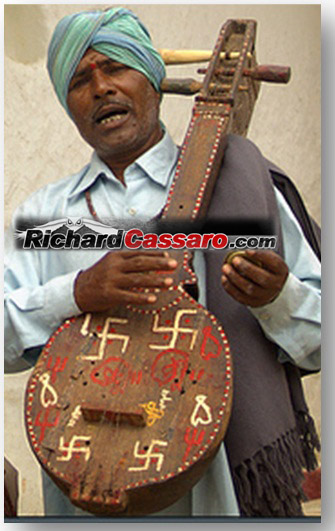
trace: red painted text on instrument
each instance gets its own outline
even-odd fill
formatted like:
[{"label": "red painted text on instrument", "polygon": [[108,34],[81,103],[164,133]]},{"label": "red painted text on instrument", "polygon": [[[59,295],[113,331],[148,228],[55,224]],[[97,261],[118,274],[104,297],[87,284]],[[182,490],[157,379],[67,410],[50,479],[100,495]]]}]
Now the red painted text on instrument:
[{"label": "red painted text on instrument", "polygon": [[[203,339],[200,350],[200,354],[204,360],[208,360],[211,358],[218,358],[221,353],[222,349],[222,345],[221,345],[219,340],[212,334],[212,328],[209,326],[207,326],[202,329],[203,335]],[[208,350],[210,351],[206,352],[206,348],[210,340],[215,347],[215,351]]]},{"label": "red painted text on instrument", "polygon": [[47,364],[47,369],[52,371],[51,372],[51,377],[50,379],[51,383],[55,383],[57,375],[58,372],[62,372],[64,371],[69,358],[68,357],[62,358],[59,356],[57,356],[53,366],[52,367],[53,358],[51,355],[48,359]]},{"label": "red painted text on instrument", "polygon": [[187,445],[183,458],[183,461],[186,461],[191,450],[193,446],[200,446],[203,441],[205,433],[205,429],[201,429],[200,431],[196,428],[192,428],[188,426],[186,429],[184,437],[184,441]]},{"label": "red painted text on instrument", "polygon": [[102,363],[93,369],[90,375],[91,380],[101,386],[104,387],[110,386],[109,391],[113,394],[123,393],[128,383],[131,384],[139,384],[142,379],[142,370],[137,371],[132,369],[131,365],[120,357],[114,357],[112,356],[103,361]]},{"label": "red painted text on instrument", "polygon": [[[56,410],[53,421],[49,420],[49,415],[52,408],[48,408],[46,409],[40,410],[37,415],[35,420],[34,425],[40,427],[40,431],[39,442],[41,442],[44,440],[45,434],[46,429],[49,428],[58,426],[59,421],[60,417],[60,412]],[[43,419],[41,418],[43,413],[44,416]]]},{"label": "red painted text on instrument", "polygon": [[161,352],[157,355],[152,366],[151,373],[153,380],[157,382],[161,386],[172,382],[170,388],[172,392],[176,389],[181,390],[188,366],[189,360],[189,353],[176,349],[172,349],[168,349]]}]

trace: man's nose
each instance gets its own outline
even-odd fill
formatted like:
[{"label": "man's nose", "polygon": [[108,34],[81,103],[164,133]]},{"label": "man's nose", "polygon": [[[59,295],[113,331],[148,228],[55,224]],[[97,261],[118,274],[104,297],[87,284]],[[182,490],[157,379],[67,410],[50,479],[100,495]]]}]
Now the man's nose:
[{"label": "man's nose", "polygon": [[103,72],[98,68],[92,72],[92,80],[91,85],[93,93],[94,98],[98,99],[102,97],[107,94],[116,94],[117,90],[114,83],[113,84],[112,76],[108,75]]}]

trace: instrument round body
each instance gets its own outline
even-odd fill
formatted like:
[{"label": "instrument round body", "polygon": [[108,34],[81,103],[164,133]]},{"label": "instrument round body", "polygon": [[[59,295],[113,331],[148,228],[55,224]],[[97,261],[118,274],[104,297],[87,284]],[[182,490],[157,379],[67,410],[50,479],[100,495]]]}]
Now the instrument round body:
[{"label": "instrument round body", "polygon": [[[138,515],[156,512],[175,502],[197,482],[218,450],[228,423],[232,397],[232,367],[228,342],[219,322],[186,292],[178,280],[170,289],[158,292],[157,303],[144,307],[127,307],[111,312],[88,314],[66,320],[48,341],[28,382],[25,400],[26,427],[31,446],[41,465],[74,504],[89,512],[102,515]],[[191,284],[194,280],[185,260],[175,274],[186,273]]]}]

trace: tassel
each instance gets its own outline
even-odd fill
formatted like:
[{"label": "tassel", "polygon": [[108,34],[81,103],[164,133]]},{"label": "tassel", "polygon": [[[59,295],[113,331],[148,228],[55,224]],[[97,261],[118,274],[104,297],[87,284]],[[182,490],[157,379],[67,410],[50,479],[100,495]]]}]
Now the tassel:
[{"label": "tassel", "polygon": [[308,413],[303,411],[296,412],[296,419],[299,436],[303,454],[305,462],[305,466],[308,471],[311,471],[315,469],[319,466],[315,451],[320,451],[321,447],[319,438],[316,429],[314,421]]},{"label": "tassel", "polygon": [[233,470],[233,479],[242,516],[256,516],[279,517],[302,516],[301,502],[306,499],[301,486],[304,477],[302,471],[303,458],[300,446],[300,442],[297,432],[293,431],[285,434],[271,445],[263,448],[254,455],[252,459],[248,459]]}]

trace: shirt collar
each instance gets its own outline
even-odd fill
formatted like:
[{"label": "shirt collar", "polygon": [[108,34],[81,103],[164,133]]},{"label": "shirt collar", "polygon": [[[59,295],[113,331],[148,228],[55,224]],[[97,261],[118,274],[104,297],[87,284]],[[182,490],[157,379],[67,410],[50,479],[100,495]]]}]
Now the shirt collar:
[{"label": "shirt collar", "polygon": [[[127,173],[137,166],[141,168],[150,179],[164,187],[168,185],[178,158],[178,149],[167,130],[165,130],[163,137],[159,142],[142,155],[132,164],[126,169],[125,178],[127,178]],[[109,179],[119,182],[111,170],[99,157],[95,151],[92,155],[90,163],[84,170],[82,177],[68,196],[73,197],[85,191],[93,185],[94,183],[102,174]]]},{"label": "shirt collar", "polygon": [[164,135],[160,142],[159,142],[137,159],[134,164],[139,166],[152,180],[164,187],[168,185],[172,171],[175,167],[178,157],[179,151],[177,147],[174,143],[169,133],[165,130]]}]

